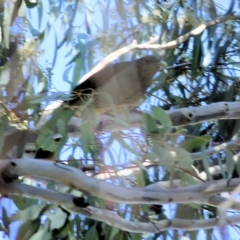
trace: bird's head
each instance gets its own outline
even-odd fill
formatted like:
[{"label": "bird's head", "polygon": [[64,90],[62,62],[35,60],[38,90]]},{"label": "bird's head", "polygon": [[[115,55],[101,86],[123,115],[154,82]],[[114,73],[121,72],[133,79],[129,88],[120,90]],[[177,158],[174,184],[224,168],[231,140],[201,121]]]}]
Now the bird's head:
[{"label": "bird's head", "polygon": [[[167,63],[161,60],[157,57],[152,55],[148,55],[146,56],[145,56],[136,60],[137,62],[138,73],[143,82],[142,81],[143,85],[148,85],[149,85],[154,75],[159,71],[167,66]],[[142,86],[144,87],[146,86]]]},{"label": "bird's head", "polygon": [[167,63],[159,58],[155,56],[151,55],[148,55],[138,59],[139,62],[147,67],[151,67],[155,69],[157,70],[155,71],[161,70],[159,69],[167,67]]}]

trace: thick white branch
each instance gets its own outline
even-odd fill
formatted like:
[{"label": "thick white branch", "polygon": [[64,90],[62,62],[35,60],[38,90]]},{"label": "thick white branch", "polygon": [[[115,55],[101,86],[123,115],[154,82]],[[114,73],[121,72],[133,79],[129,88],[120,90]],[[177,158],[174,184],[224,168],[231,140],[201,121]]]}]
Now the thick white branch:
[{"label": "thick white branch", "polygon": [[222,180],[211,182],[207,182],[186,187],[180,187],[176,189],[160,189],[155,187],[156,183],[143,188],[129,188],[115,185],[98,180],[94,178],[87,177],[81,170],[59,163],[55,163],[43,160],[29,159],[13,159],[9,160],[0,160],[0,167],[2,174],[5,179],[20,176],[40,177],[53,180],[59,182],[88,195],[93,195],[109,201],[121,203],[144,204],[148,204],[153,203],[157,204],[174,202],[178,203],[197,202],[204,202],[208,196],[217,194],[223,191],[230,191],[240,183],[240,179]]},{"label": "thick white branch", "polygon": [[[199,123],[205,121],[223,119],[236,119],[240,118],[240,102],[219,102],[203,106],[195,107],[183,108],[166,111],[166,112],[170,117],[172,121],[173,126],[182,126]],[[134,112],[127,116],[119,115],[114,117],[106,115],[98,116],[98,123],[96,129],[97,132],[114,131],[125,130],[131,128],[137,128],[141,126],[142,122],[142,112]],[[68,126],[74,129],[78,129],[81,125],[81,119],[74,117],[69,121]]]},{"label": "thick white branch", "polygon": [[[214,153],[216,153],[221,151],[232,150],[240,150],[240,138],[237,138],[237,139],[224,143],[221,144],[213,147],[209,147],[205,152],[206,155],[209,156]],[[191,153],[191,158],[194,160],[198,160],[202,158],[202,152],[197,152],[195,153]]]},{"label": "thick white branch", "polygon": [[[205,121],[215,120],[222,119],[240,119],[240,102],[219,102],[203,106],[188,108],[183,108],[166,111],[166,112],[170,117],[174,126],[183,126],[192,124],[196,124]],[[142,123],[142,112],[136,111],[138,112],[131,112],[128,116],[118,115],[114,116],[105,115],[101,115],[97,117],[97,123],[95,131],[98,132],[111,132],[124,130],[128,129],[139,128]],[[81,134],[79,130],[82,123],[82,119],[77,117],[72,117],[67,125],[67,130],[70,137],[77,137]],[[35,143],[36,138],[36,132],[39,129],[35,129],[35,131],[29,130],[27,142],[30,143]],[[229,142],[229,148],[233,147],[237,147],[238,142]],[[201,158],[200,153],[196,153],[193,157],[194,161]],[[14,133],[13,128],[6,132],[5,136],[9,136]],[[208,151],[216,152],[221,150],[216,150],[220,147],[217,146]],[[55,132],[54,139],[62,136],[57,132]],[[221,144],[222,150],[224,150],[224,144]],[[16,133],[22,130],[17,129],[16,128]],[[44,121],[40,124],[43,125]],[[35,137],[32,137],[33,134]]]},{"label": "thick white branch", "polygon": [[173,123],[173,126],[181,126],[185,125],[194,124],[205,121],[223,119],[238,119],[240,116],[240,102],[219,102],[217,103],[212,103],[208,105],[196,107],[188,108],[184,108],[167,111],[167,112],[171,118]]},{"label": "thick white branch", "polygon": [[[172,123],[175,127],[188,125],[195,124],[205,121],[224,119],[236,119],[240,118],[240,102],[219,102],[203,106],[196,107],[182,108],[166,111],[166,113],[171,117]],[[132,112],[127,116],[122,115],[120,114],[115,116],[103,115],[97,117],[97,121],[96,132],[104,132],[111,131],[109,132],[124,130],[134,128],[139,128],[142,123],[142,112],[136,111],[137,112]],[[82,120],[77,117],[72,117],[68,124],[68,131],[70,135],[74,134],[75,137],[78,132],[79,135],[79,128],[82,124]]]},{"label": "thick white branch", "polygon": [[[74,213],[81,214],[89,218],[104,222],[111,226],[114,226],[126,231],[140,233],[152,233],[166,230],[170,229],[181,230],[189,230],[208,229],[213,228],[219,225],[219,220],[218,218],[207,220],[195,220],[173,219],[168,219],[159,221],[151,222],[138,222],[128,221],[119,216],[116,212],[103,209],[96,208],[91,206],[85,208],[77,206],[72,199],[77,199],[73,195],[34,187],[18,183],[11,183],[7,184],[3,182],[0,182],[0,193],[7,195],[18,195],[35,199],[40,199],[44,201],[50,202],[61,205],[63,207]],[[229,216],[224,217],[225,224],[235,224],[240,222],[240,215],[235,215],[227,217]]]}]

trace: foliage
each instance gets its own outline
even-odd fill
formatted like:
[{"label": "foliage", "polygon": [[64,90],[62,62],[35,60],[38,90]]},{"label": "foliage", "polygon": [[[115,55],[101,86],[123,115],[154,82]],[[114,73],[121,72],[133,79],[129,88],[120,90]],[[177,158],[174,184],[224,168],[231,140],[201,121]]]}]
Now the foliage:
[{"label": "foliage", "polygon": [[[1,1],[0,81],[1,131],[0,139],[1,159],[12,154],[20,158],[26,155],[27,142],[24,136],[19,143],[17,138],[9,142],[3,134],[12,126],[24,131],[37,125],[45,107],[54,100],[64,100],[70,98],[66,86],[70,89],[77,84],[81,76],[88,72],[97,62],[115,50],[129,44],[135,40],[139,43],[147,42],[150,37],[160,35],[159,44],[167,43],[194,29],[202,23],[234,13],[235,4],[234,0],[223,6],[216,1],[185,0],[171,1],[152,1],[136,0],[124,1],[102,0],[94,2],[73,0],[47,1]],[[119,177],[110,180],[112,184],[141,187],[158,181],[179,179],[187,185],[194,185],[196,172],[207,171],[210,166],[226,164],[227,168],[220,173],[221,178],[229,178],[240,169],[233,160],[233,152],[221,152],[192,163],[190,152],[203,151],[206,147],[216,145],[230,140],[239,136],[239,120],[214,120],[191,126],[173,128],[171,120],[164,110],[205,105],[214,102],[239,100],[239,21],[228,21],[208,28],[199,35],[191,37],[175,48],[152,51],[148,50],[133,50],[117,59],[123,61],[136,58],[148,54],[158,55],[171,66],[176,67],[165,71],[155,77],[153,85],[148,91],[145,101],[141,108],[149,112],[144,114],[140,130],[133,130],[100,134],[94,132],[95,115],[87,116],[80,127],[82,135],[77,138],[68,138],[66,125],[73,114],[70,109],[64,117],[60,110],[55,111],[51,119],[41,129],[35,142],[37,148],[52,154],[51,159],[61,159],[78,168],[94,165],[93,176],[110,167],[116,171],[123,169],[131,163],[135,163],[140,169],[140,173],[127,177]],[[84,217],[72,214],[53,203],[46,203],[30,200],[24,197],[11,197],[19,210],[17,215],[8,217],[6,208],[2,207],[2,231],[9,235],[9,224],[17,220],[23,221],[18,233],[18,239],[60,239],[158,239],[177,238],[177,233],[169,231],[164,233],[145,235],[130,233]],[[144,221],[164,219],[168,216],[164,210],[156,211],[155,206],[129,205],[121,207],[120,215],[134,221]],[[183,206],[179,204],[173,214],[174,217],[193,219],[209,218],[216,209],[203,211],[200,204],[192,206]],[[86,197],[90,205],[108,208],[107,203],[91,196]],[[53,138],[56,128],[64,137],[56,142]],[[196,238],[198,231],[187,233],[191,240]],[[17,154],[9,151],[13,145],[17,145]],[[43,187],[56,188],[55,183],[53,186],[40,182]],[[153,164],[148,167],[143,166],[147,159]],[[61,186],[58,191],[72,191]],[[205,235],[213,233],[206,230]],[[65,84],[61,93],[61,84]],[[87,118],[92,119],[90,125]],[[175,157],[170,152],[176,152]],[[114,207],[120,209],[120,204]],[[163,126],[159,128],[159,121]]]}]

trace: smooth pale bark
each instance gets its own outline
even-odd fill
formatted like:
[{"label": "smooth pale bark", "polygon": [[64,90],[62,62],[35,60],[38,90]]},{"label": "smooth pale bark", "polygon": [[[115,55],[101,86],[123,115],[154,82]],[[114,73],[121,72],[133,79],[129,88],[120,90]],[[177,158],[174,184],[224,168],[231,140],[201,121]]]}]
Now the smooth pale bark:
[{"label": "smooth pale bark", "polygon": [[240,215],[225,216],[221,221],[217,218],[205,220],[198,220],[172,219],[168,219],[157,221],[146,222],[142,222],[128,221],[118,215],[116,212],[104,209],[97,208],[89,206],[85,208],[80,207],[76,206],[73,202],[74,196],[70,194],[62,193],[50,190],[38,188],[18,183],[11,183],[7,184],[1,181],[0,184],[0,190],[1,194],[10,195],[15,195],[33,198],[34,199],[40,199],[47,202],[51,202],[60,205],[73,213],[81,214],[89,218],[104,222],[111,226],[114,226],[120,229],[131,232],[142,233],[152,233],[166,230],[170,229],[181,230],[188,230],[209,229],[217,226],[221,226],[222,223],[227,224],[235,224],[240,222]]},{"label": "smooth pale bark", "polygon": [[[219,103],[214,103],[204,106],[188,108],[182,108],[166,111],[166,112],[170,117],[174,126],[182,126],[195,124],[204,121],[224,119],[240,119],[240,102],[217,102]],[[111,132],[124,130],[128,129],[139,128],[142,123],[142,112],[137,111],[128,114],[127,116],[121,115],[112,116],[106,115],[99,115],[97,118],[97,123],[96,127],[95,132]],[[37,137],[37,133],[42,125],[50,118],[44,115],[42,123],[41,120],[35,129],[27,130],[25,129],[23,130],[11,127],[5,131],[5,136],[14,137],[14,134],[18,134],[23,131],[27,134],[26,139],[26,143],[30,145],[35,142]],[[72,117],[67,125],[67,131],[69,137],[80,137],[80,127],[82,124],[82,119],[77,117]],[[238,149],[238,145],[240,145],[240,140],[236,140],[228,143],[219,145],[215,147],[209,148],[209,154],[223,150],[232,149]],[[201,158],[200,153],[192,154],[192,158],[196,160]],[[55,130],[53,138],[57,138],[61,137],[61,134]],[[26,149],[29,147],[26,145]]]},{"label": "smooth pale bark", "polygon": [[156,204],[169,203],[173,202],[178,203],[200,202],[199,203],[205,202],[207,197],[226,191],[232,191],[240,182],[240,178],[225,180],[225,179],[212,182],[197,183],[194,185],[169,189],[159,187],[157,182],[142,188],[124,187],[112,184],[86,176],[81,170],[63,164],[44,160],[28,159],[12,159],[10,160],[0,160],[0,168],[2,177],[6,180],[10,180],[15,177],[21,176],[41,178],[52,180],[59,182],[72,188],[80,191],[87,195],[92,195],[113,202],[131,204],[148,204],[152,203]]}]

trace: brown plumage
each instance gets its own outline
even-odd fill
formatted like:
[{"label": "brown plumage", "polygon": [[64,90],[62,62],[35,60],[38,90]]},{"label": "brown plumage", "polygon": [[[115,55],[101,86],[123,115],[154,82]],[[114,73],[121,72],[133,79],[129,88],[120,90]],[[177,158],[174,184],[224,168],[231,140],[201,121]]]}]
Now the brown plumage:
[{"label": "brown plumage", "polygon": [[98,72],[94,74],[88,79],[79,85],[75,87],[72,91],[73,99],[69,100],[66,104],[74,107],[78,107],[82,105],[86,102],[89,97],[93,97],[94,102],[94,106],[98,113],[99,114],[103,113],[110,110],[114,107],[118,110],[124,105],[130,106],[132,108],[138,107],[140,100],[144,95],[148,87],[151,86],[153,76],[157,73],[161,65],[160,59],[155,56],[151,56],[149,55],[132,61],[122,62],[108,65],[104,68]]}]

